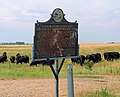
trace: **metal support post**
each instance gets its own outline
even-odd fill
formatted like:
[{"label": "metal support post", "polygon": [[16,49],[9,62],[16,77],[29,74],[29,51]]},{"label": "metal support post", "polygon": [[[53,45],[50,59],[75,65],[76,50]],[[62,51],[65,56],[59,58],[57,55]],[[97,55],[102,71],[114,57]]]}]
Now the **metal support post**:
[{"label": "metal support post", "polygon": [[53,67],[51,63],[49,63],[51,69],[54,75],[56,81],[55,85],[56,83],[56,88],[55,86],[56,92],[54,93],[56,93],[55,97],[59,97],[59,74],[65,60],[65,58],[64,58],[61,63],[60,66],[60,68],[58,64],[58,59],[55,59],[55,70]]},{"label": "metal support post", "polygon": [[56,76],[56,97],[59,97],[59,90],[58,92],[59,88],[58,85],[59,87],[59,85],[58,72],[58,59],[55,59],[55,64]]},{"label": "metal support post", "polygon": [[68,79],[68,97],[74,97],[74,91],[73,78],[73,72],[72,65],[68,65],[68,69],[67,73],[69,75],[67,75],[68,77],[67,81]]}]

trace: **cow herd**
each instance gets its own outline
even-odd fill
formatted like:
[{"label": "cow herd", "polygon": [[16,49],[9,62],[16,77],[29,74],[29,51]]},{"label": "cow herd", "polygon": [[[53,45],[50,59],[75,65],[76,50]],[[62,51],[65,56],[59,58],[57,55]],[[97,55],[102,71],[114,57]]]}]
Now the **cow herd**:
[{"label": "cow herd", "polygon": [[[71,62],[74,63],[80,64],[82,67],[84,65],[86,60],[88,61],[86,62],[90,62],[90,61],[94,63],[97,63],[101,61],[103,56],[104,58],[104,60],[111,61],[115,60],[120,59],[120,53],[118,52],[104,52],[102,56],[100,53],[89,54],[85,56],[86,55],[80,55],[77,57],[71,58]],[[9,60],[10,60],[11,64],[12,63],[20,64],[19,63],[21,64],[24,63],[29,63],[29,56],[25,55],[24,56],[19,54],[18,52],[16,55],[17,56],[11,56]],[[33,65],[37,66],[37,64],[42,64],[44,67],[44,65],[48,65],[49,63],[49,62],[53,64],[55,63],[54,60],[55,59],[51,60],[47,60],[33,61],[30,63],[30,66],[35,66]],[[4,62],[8,61],[7,58],[7,53],[5,52],[4,51],[1,57],[0,55],[0,63],[4,63]]]},{"label": "cow herd", "polygon": [[[29,57],[27,55],[23,56],[22,57],[19,53],[17,54],[15,55],[17,56],[11,56],[10,58],[10,62],[13,63],[19,64],[19,63],[23,64],[21,63],[29,63]],[[0,63],[3,63],[8,61],[7,57],[7,53],[5,51],[1,57],[0,55]]]},{"label": "cow herd", "polygon": [[[11,56],[9,60],[10,60],[11,63],[21,64],[24,63],[29,63],[29,56],[26,55],[22,56],[24,55],[20,55],[20,53],[17,53],[16,56]],[[38,61],[32,61],[30,64],[30,66],[37,66],[37,64],[42,64],[44,66],[45,65],[49,65],[49,63],[55,64],[53,63],[55,63],[54,60],[40,60]],[[3,63],[8,61],[7,54],[5,51],[1,57],[0,55],[0,63]]]},{"label": "cow herd", "polygon": [[76,63],[81,65],[82,66],[83,66],[86,59],[88,62],[92,61],[93,63],[97,63],[101,61],[102,60],[102,55],[104,57],[104,60],[111,61],[115,60],[120,59],[120,53],[118,52],[104,52],[103,55],[99,54],[101,53],[89,54],[85,56],[86,55],[81,55],[75,58],[71,58],[72,63]]}]

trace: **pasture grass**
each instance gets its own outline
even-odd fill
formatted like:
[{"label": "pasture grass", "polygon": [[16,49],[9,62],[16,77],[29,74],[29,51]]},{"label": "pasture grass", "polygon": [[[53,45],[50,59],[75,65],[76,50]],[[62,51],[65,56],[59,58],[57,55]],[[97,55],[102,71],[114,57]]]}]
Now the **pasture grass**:
[{"label": "pasture grass", "polygon": [[117,95],[110,90],[109,90],[106,88],[100,88],[102,89],[90,92],[85,92],[87,93],[84,92],[76,94],[76,97],[120,97],[120,96]]},{"label": "pasture grass", "polygon": [[116,74],[120,74],[120,60],[116,60],[112,62],[105,61],[93,64],[94,63],[90,62],[84,65],[86,66],[82,67],[81,66],[78,70],[75,66],[74,74],[76,75],[83,74],[93,74],[102,75],[100,74],[105,75]]},{"label": "pasture grass", "polygon": [[[28,55],[30,58],[30,63],[32,59],[32,45],[0,45],[0,55],[2,55],[2,53],[6,51],[8,56],[8,62],[4,63],[0,63],[0,79],[8,79],[25,78],[41,78],[46,77],[53,78],[54,76],[49,66],[44,66],[44,67],[41,65],[30,67],[29,64],[14,64],[10,63],[9,59],[12,55],[16,56],[17,53],[20,53],[22,55]],[[78,64],[72,64],[71,62],[71,60],[70,59],[66,59],[62,68],[60,72],[59,78],[60,77],[67,77],[67,65],[70,64],[71,64],[73,65],[73,75],[77,77],[83,74],[90,74],[91,76],[96,74],[97,75],[107,75],[115,74],[119,75],[120,73],[120,59],[112,61],[105,61],[102,55],[103,60],[101,62],[93,64],[92,62],[88,62],[86,61],[84,66],[82,67]],[[116,51],[120,52],[120,45],[118,44],[90,44],[92,45],[86,44],[81,44],[80,50],[80,54],[84,54],[85,55],[93,53],[97,53],[98,52],[102,54],[105,52],[110,51]],[[61,62],[61,60],[59,60],[59,65]]]},{"label": "pasture grass", "polygon": [[44,67],[41,65],[40,65],[36,67],[30,67],[29,64],[18,64],[18,65],[11,63],[7,64],[0,64],[0,79],[10,79],[25,78],[40,78],[47,77],[45,78],[49,77],[47,78],[52,77],[53,77],[52,73],[49,67],[48,66]]},{"label": "pasture grass", "polygon": [[[115,52],[113,51],[117,52],[120,52],[120,44],[96,44],[92,43],[94,44],[91,43],[89,44],[81,44],[79,48],[81,48],[79,50],[80,54],[85,54],[85,55],[93,53],[97,53],[97,52],[102,54],[103,55],[104,52],[111,52],[109,51]],[[103,57],[104,56],[102,56],[102,57]]]}]

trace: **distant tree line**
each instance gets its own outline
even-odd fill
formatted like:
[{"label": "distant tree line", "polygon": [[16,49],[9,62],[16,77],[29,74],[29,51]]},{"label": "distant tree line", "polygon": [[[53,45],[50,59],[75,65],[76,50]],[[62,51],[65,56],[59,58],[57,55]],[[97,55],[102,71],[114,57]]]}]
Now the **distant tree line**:
[{"label": "distant tree line", "polygon": [[22,42],[18,42],[12,43],[14,42],[10,42],[8,43],[0,43],[0,44],[9,45],[13,45],[17,44],[20,45],[27,44],[29,43]]}]

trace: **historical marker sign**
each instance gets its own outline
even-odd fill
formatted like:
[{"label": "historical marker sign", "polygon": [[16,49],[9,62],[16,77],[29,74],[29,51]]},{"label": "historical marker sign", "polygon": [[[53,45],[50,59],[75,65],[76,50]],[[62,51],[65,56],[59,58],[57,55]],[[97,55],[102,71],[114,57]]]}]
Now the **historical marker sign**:
[{"label": "historical marker sign", "polygon": [[63,12],[60,8],[56,8],[51,15],[51,18],[46,22],[39,22],[35,23],[35,28],[34,45],[34,54],[35,59],[50,58],[62,57],[77,56],[78,54],[78,23],[74,22],[69,22],[63,17],[65,16]]}]

